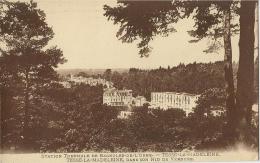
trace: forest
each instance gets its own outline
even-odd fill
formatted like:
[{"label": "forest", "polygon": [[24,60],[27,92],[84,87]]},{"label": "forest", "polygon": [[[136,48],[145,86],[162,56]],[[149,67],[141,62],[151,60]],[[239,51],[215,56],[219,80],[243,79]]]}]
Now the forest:
[{"label": "forest", "polygon": [[[224,68],[223,70],[224,62],[222,61],[218,61],[213,63],[197,63],[195,62],[187,65],[180,63],[179,65],[165,68],[160,67],[156,69],[146,70],[139,69],[135,68],[130,68],[128,72],[119,72],[115,70],[110,69],[106,69],[102,74],[93,74],[83,71],[76,74],[76,76],[99,78],[103,78],[109,81],[113,82],[114,86],[118,89],[128,89],[133,90],[134,97],[140,95],[146,97],[147,100],[150,101],[151,92],[184,92],[194,94],[200,94],[209,89],[214,88],[225,89],[224,76]],[[256,58],[254,65],[255,78],[254,79],[254,103],[258,102],[258,58]],[[234,83],[236,86],[236,76],[238,68],[238,63],[234,62],[232,64],[233,67]]]},{"label": "forest", "polygon": [[[166,152],[175,151],[207,149],[224,149],[230,145],[223,134],[227,127],[227,122],[225,110],[225,92],[223,82],[223,71],[219,71],[224,62],[208,63],[209,64],[195,63],[186,65],[182,64],[171,68],[160,68],[151,70],[129,69],[129,73],[121,73],[113,72],[108,69],[101,76],[114,82],[117,88],[123,88],[134,89],[134,94],[145,95],[148,99],[151,91],[174,91],[176,90],[200,94],[198,104],[193,113],[186,116],[184,110],[173,108],[165,111],[157,109],[149,109],[147,104],[142,107],[133,108],[133,114],[127,119],[118,119],[117,116],[121,108],[117,108],[108,106],[102,104],[102,100],[103,90],[102,86],[91,86],[84,84],[73,84],[71,88],[65,88],[57,82],[44,89],[37,92],[37,97],[30,99],[30,120],[28,130],[29,140],[30,144],[26,148],[31,152],[67,152],[100,151],[121,152],[168,151]],[[22,97],[11,98],[10,96],[3,96],[8,100],[3,106],[4,119],[2,129],[2,149],[9,152],[13,146],[16,152],[24,151],[22,138],[23,132],[21,125],[23,123],[22,114]],[[257,148],[258,129],[258,121],[252,127],[253,137],[250,143],[253,149]],[[221,115],[215,116],[210,110],[215,110],[224,111]],[[85,77],[90,77],[87,73],[82,72],[77,75]]]}]

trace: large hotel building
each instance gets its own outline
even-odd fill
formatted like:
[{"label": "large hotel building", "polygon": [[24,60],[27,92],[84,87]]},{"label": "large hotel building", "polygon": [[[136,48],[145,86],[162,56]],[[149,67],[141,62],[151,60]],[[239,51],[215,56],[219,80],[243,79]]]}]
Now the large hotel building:
[{"label": "large hotel building", "polygon": [[164,110],[171,108],[178,108],[183,110],[187,113],[190,113],[195,106],[196,108],[196,102],[198,99],[199,95],[185,93],[167,92],[152,92],[151,95],[151,100],[150,107],[153,108],[157,108],[166,109]]},{"label": "large hotel building", "polygon": [[103,96],[103,104],[106,104],[110,106],[129,106],[132,102],[133,98],[132,94],[132,90],[122,90],[112,89],[108,89],[104,91]]},{"label": "large hotel building", "polygon": [[143,104],[147,102],[145,97],[141,96],[133,97],[132,92],[132,90],[122,89],[124,90],[118,90],[114,88],[110,89],[105,89],[103,95],[103,104],[106,104],[110,106],[143,106]]},{"label": "large hotel building", "polygon": [[114,88],[110,89],[105,89],[103,95],[103,104],[105,104],[111,106],[116,106],[125,107],[124,110],[121,110],[118,116],[118,118],[125,118],[129,117],[132,113],[131,109],[133,106],[137,106],[138,107],[142,106],[147,102],[145,98],[146,97],[141,96],[133,97],[132,92],[132,90],[125,90],[127,89],[122,90],[118,90]]}]

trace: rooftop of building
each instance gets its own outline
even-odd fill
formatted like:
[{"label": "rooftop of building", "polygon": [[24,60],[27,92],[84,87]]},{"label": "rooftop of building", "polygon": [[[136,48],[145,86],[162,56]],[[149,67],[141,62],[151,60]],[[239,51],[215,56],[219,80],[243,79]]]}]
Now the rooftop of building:
[{"label": "rooftop of building", "polygon": [[196,94],[194,94],[182,92],[151,92],[151,94],[171,94],[182,95],[195,96],[199,96]]},{"label": "rooftop of building", "polygon": [[106,89],[105,88],[104,93],[115,93],[113,92],[120,93],[129,93],[133,91],[131,90],[126,89],[120,90],[119,90],[115,88],[108,88],[110,89]]},{"label": "rooftop of building", "polygon": [[141,99],[146,97],[143,96],[139,96],[135,97],[137,99]]}]

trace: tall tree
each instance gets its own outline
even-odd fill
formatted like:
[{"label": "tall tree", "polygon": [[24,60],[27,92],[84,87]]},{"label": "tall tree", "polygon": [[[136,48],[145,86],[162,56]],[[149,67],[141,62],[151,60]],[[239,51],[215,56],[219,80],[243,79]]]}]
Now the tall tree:
[{"label": "tall tree", "polygon": [[228,122],[227,131],[225,136],[231,140],[235,135],[235,125],[236,121],[235,116],[236,118],[235,105],[235,101],[234,82],[233,76],[232,59],[232,55],[231,36],[231,10],[230,12],[231,2],[229,1],[224,1],[223,4],[223,11],[224,21],[223,25],[224,35],[223,34],[224,42],[224,69],[225,73],[226,101],[227,112]]},{"label": "tall tree", "polygon": [[103,74],[105,79],[109,81],[111,81],[112,70],[110,69],[106,69],[104,73]]},{"label": "tall tree", "polygon": [[254,75],[254,47],[255,35],[254,31],[255,23],[255,11],[256,1],[241,1],[240,18],[240,29],[239,52],[239,64],[237,78],[237,92],[236,96],[238,113],[238,117],[239,121],[237,129],[239,134],[239,140],[249,141],[250,139],[251,118],[253,101]]},{"label": "tall tree", "polygon": [[0,22],[0,27],[2,44],[0,57],[1,57],[0,69],[7,74],[14,72],[10,75],[7,75],[0,81],[2,85],[8,79],[14,75],[18,77],[19,84],[15,85],[22,90],[20,96],[24,99],[20,101],[23,106],[24,112],[23,129],[24,147],[28,148],[30,144],[30,120],[31,118],[30,113],[31,109],[30,101],[34,98],[38,97],[38,92],[45,87],[51,86],[49,85],[58,78],[57,74],[54,69],[59,63],[63,63],[65,60],[62,56],[62,51],[56,47],[46,47],[49,41],[53,38],[54,34],[51,28],[47,25],[44,12],[37,8],[37,4],[31,0],[30,3],[18,2],[11,3],[6,1],[0,4],[6,6],[1,9]]}]

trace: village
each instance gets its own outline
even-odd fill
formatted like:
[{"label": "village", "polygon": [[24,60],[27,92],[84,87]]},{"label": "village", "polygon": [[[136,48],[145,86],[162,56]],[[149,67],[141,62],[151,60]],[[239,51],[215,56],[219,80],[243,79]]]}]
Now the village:
[{"label": "village", "polygon": [[151,101],[148,101],[144,96],[138,95],[133,97],[133,91],[128,89],[124,89],[120,90],[114,87],[113,83],[104,79],[100,78],[86,77],[70,75],[70,77],[65,81],[61,82],[62,85],[67,88],[71,87],[70,83],[83,83],[92,86],[103,85],[103,99],[102,104],[115,107],[119,107],[122,109],[119,113],[118,118],[126,119],[133,113],[131,108],[137,107],[141,107],[146,104],[147,104],[149,108],[156,109],[161,109],[166,110],[171,108],[175,108],[182,109],[187,115],[193,111],[197,104],[196,103],[199,97],[199,95],[192,94],[183,92],[151,92]]}]

